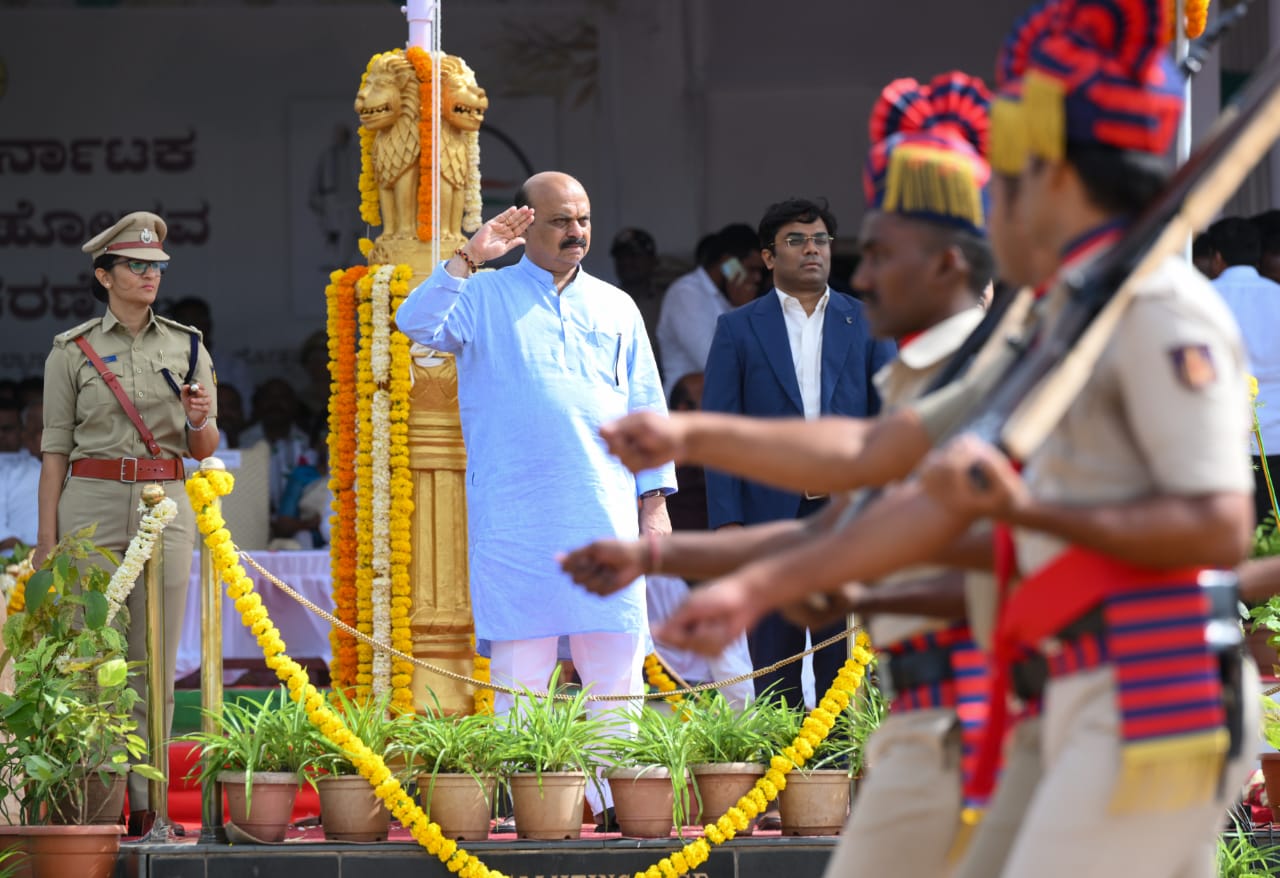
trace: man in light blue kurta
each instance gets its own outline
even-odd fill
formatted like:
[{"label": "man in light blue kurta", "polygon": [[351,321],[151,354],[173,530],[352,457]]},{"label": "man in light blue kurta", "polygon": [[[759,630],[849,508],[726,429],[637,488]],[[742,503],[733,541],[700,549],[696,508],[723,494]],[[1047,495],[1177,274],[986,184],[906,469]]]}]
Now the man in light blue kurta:
[{"label": "man in light blue kurta", "polygon": [[[666,411],[656,364],[639,311],[626,293],[587,274],[579,265],[590,245],[590,206],[581,184],[564,174],[544,173],[526,182],[517,205],[490,221],[464,247],[411,293],[395,315],[399,328],[417,342],[457,356],[461,421],[468,456],[467,487],[471,591],[477,637],[491,640],[493,681],[543,689],[556,660],[556,637],[566,633],[580,677],[596,693],[643,692],[642,662],[648,626],[643,578],[604,599],[580,589],[557,567],[556,554],[603,536],[636,537],[638,533],[671,531],[663,497],[677,487],[672,465],[634,476],[608,452],[598,433],[599,426],[634,409]],[[524,243],[526,253],[517,265],[472,276],[475,266]],[[495,707],[499,714],[510,707],[510,698],[498,693]]]}]

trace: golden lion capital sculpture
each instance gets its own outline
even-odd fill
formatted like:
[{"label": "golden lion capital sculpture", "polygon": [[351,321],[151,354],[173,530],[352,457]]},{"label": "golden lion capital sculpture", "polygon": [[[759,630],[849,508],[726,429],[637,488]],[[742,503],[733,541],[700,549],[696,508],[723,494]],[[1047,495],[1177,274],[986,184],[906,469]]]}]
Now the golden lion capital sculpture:
[{"label": "golden lion capital sculpture", "polygon": [[[400,50],[380,55],[372,62],[354,103],[363,128],[374,133],[369,155],[383,227],[370,258],[374,262],[418,262],[410,256],[418,237],[419,190],[422,185],[419,162],[423,147],[431,148],[429,137],[423,130],[418,76],[412,64]],[[441,253],[448,254],[465,242],[463,231],[474,231],[480,223],[479,158],[478,132],[488,108],[488,97],[469,66],[461,58],[445,55],[439,61],[440,100],[438,189],[435,193],[439,207],[439,227],[436,231]]]}]

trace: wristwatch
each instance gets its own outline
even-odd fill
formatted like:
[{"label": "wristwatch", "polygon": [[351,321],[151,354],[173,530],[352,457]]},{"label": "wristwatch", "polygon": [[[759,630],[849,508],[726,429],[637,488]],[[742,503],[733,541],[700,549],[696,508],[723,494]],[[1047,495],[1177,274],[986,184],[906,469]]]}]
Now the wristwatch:
[{"label": "wristwatch", "polygon": [[641,500],[652,498],[652,497],[664,495],[663,489],[659,488],[644,491],[640,496]]}]

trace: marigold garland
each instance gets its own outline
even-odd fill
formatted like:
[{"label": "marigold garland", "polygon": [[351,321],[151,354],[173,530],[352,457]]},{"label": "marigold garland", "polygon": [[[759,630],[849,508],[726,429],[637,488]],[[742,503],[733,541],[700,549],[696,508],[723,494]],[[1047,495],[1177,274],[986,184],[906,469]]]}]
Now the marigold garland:
[{"label": "marigold garland", "polygon": [[[395,268],[391,265],[378,265],[374,270],[370,293],[372,309],[372,341],[371,366],[375,390],[373,395],[370,428],[372,462],[372,490],[366,499],[362,490],[361,502],[368,502],[371,507],[372,529],[371,561],[373,576],[370,597],[373,639],[381,644],[389,642],[391,631],[391,566],[390,527],[391,523],[390,446],[390,280]],[[372,694],[377,698],[391,687],[391,656],[385,651],[374,651],[371,662]]]},{"label": "marigold garland", "polygon": [[[356,626],[356,480],[357,390],[356,347],[357,343],[356,284],[369,270],[361,265],[332,273],[326,290],[329,366],[331,379],[327,438],[332,500],[331,531],[331,577],[335,616],[348,625]],[[330,634],[333,658],[330,669],[333,686],[347,690],[354,686],[358,660],[357,645],[354,637],[335,627]]]},{"label": "marigold garland", "polygon": [[[389,384],[390,408],[390,569],[391,591],[390,622],[392,647],[405,656],[413,652],[411,623],[412,595],[410,576],[412,553],[413,474],[410,467],[409,430],[411,379],[411,341],[402,333],[394,329],[390,335],[391,358]],[[412,691],[413,665],[406,659],[393,655],[391,662],[392,703],[395,708],[408,711],[415,709]],[[390,281],[390,321],[408,294],[413,272],[409,265],[400,265],[395,268]]]},{"label": "marigold garland", "polygon": [[[358,186],[361,198],[360,215],[363,221],[370,226],[381,226],[378,188],[373,170],[372,159],[372,148],[376,133],[361,125],[358,130],[361,152],[361,165]],[[362,90],[366,83],[369,72],[376,61],[381,58],[383,53],[377,53],[371,57],[362,76],[360,86]]]},{"label": "marigold garland", "polygon": [[[1210,0],[1185,0],[1184,8],[1183,27],[1187,39],[1197,39],[1204,33],[1207,23]],[[1175,38],[1177,24],[1176,19],[1177,0],[1167,0],[1170,42]]]},{"label": "marigold garland", "polygon": [[[495,695],[494,690],[484,687],[475,687],[473,698],[474,712],[479,715],[493,715],[494,711]],[[486,683],[491,681],[491,662],[489,658],[476,654],[474,658],[473,679]]]},{"label": "marigold garland", "polygon": [[[359,322],[359,340],[357,364],[357,427],[356,484],[361,488],[357,492],[356,523],[356,629],[366,635],[373,636],[373,609],[372,598],[374,573],[372,565],[373,531],[372,505],[369,501],[374,473],[372,452],[373,438],[372,409],[376,386],[372,367],[373,335],[372,275],[368,273],[357,282],[357,311]],[[365,641],[358,641],[355,686],[356,699],[362,701],[371,694],[373,682],[372,664],[374,651]]]},{"label": "marigold garland", "polygon": [[[647,655],[644,660],[644,669],[647,681],[657,692],[672,692],[678,688],[666,670],[657,652],[653,652]],[[684,700],[683,695],[677,694],[664,698],[670,705],[673,711],[679,712],[679,706]]]},{"label": "marigold garland", "polygon": [[[309,721],[357,767],[392,813],[424,848],[462,878],[506,878],[448,839],[398,783],[379,754],[374,753],[346,728],[341,717],[328,707],[319,691],[310,683],[306,670],[286,654],[286,647],[238,559],[223,517],[210,506],[215,498],[229,494],[235,483],[230,473],[223,471],[200,471],[186,483],[199,528],[212,555],[213,562],[247,628],[254,630],[268,665],[287,686],[291,699],[305,705]],[[711,845],[731,840],[785,788],[787,773],[803,764],[829,732],[835,716],[844,710],[862,682],[873,656],[866,634],[859,631],[851,655],[793,743],[774,756],[764,777],[724,815],[704,828],[705,834],[643,871],[635,873],[635,878],[677,878],[708,860]]]},{"label": "marigold garland", "polygon": [[419,46],[409,47],[405,54],[413,66],[419,82],[420,105],[419,122],[419,142],[420,146],[417,224],[417,238],[422,241],[431,241],[434,236],[434,135],[433,127],[434,99],[434,76],[431,55]]},{"label": "marigold garland", "polygon": [[12,615],[25,610],[25,587],[27,582],[35,572],[29,555],[17,564],[9,565],[0,577],[7,595],[7,614]]}]

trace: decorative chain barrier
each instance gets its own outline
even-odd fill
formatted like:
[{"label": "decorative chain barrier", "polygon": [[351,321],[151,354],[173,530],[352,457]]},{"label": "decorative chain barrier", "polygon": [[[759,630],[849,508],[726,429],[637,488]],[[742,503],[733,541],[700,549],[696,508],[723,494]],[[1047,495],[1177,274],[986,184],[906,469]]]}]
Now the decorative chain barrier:
[{"label": "decorative chain barrier", "polygon": [[[299,604],[328,623],[375,649],[410,663],[419,668],[455,681],[511,695],[532,695],[536,697],[567,701],[572,700],[572,696],[545,692],[528,692],[481,680],[434,665],[394,649],[347,624],[305,597],[263,567],[245,551],[237,548],[240,557],[266,579]],[[854,636],[860,631],[861,627],[852,627],[830,637],[802,652],[759,669],[724,680],[699,684],[664,692],[637,694],[619,694],[587,695],[587,700],[606,701],[656,700],[689,695],[729,686],[767,674],[798,661],[826,647]]]}]

